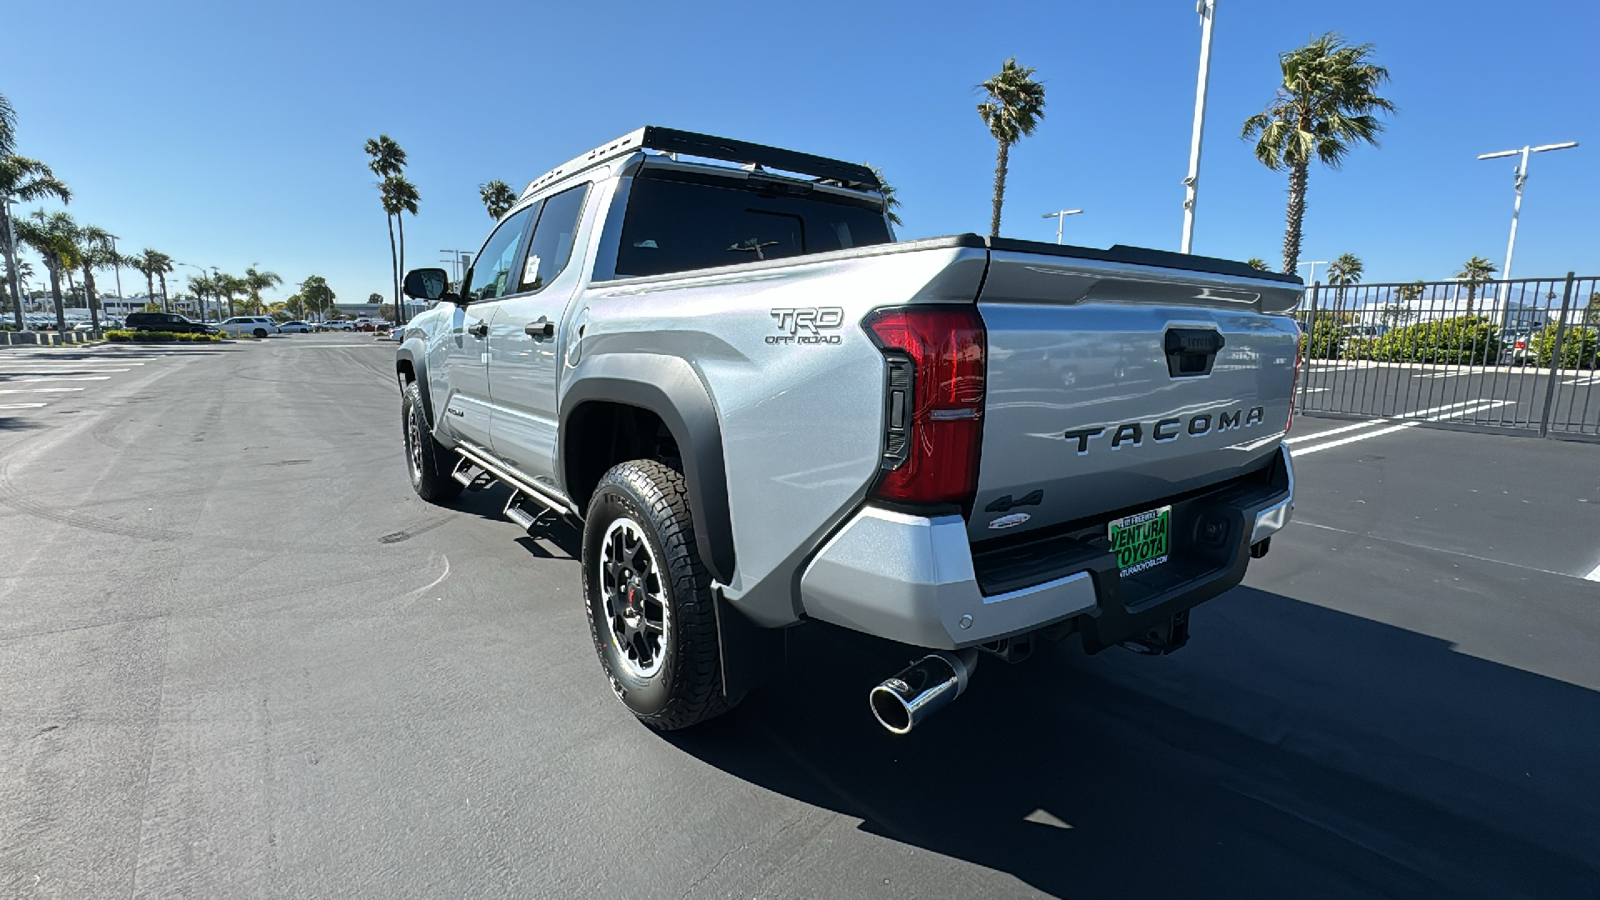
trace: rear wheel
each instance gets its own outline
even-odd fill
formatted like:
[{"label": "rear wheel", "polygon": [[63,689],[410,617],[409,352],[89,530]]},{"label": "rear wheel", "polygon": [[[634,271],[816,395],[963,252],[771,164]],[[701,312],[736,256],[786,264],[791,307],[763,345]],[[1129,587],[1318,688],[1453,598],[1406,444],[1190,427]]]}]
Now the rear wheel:
[{"label": "rear wheel", "polygon": [[254,336],[258,338],[264,338],[268,335],[264,328],[256,328],[253,332]]},{"label": "rear wheel", "polygon": [[444,503],[455,498],[461,493],[463,486],[450,476],[450,451],[433,437],[422,401],[419,382],[412,381],[404,390],[402,404],[402,422],[409,475],[412,487],[419,497],[433,503]]},{"label": "rear wheel", "polygon": [[583,538],[582,561],[584,595],[593,638],[600,661],[615,693],[640,721],[659,730],[678,730],[703,722],[732,708],[740,698],[727,698],[722,691],[719,642],[709,576],[699,558],[684,476],[664,463],[639,460],[616,465],[602,478],[590,502]]}]

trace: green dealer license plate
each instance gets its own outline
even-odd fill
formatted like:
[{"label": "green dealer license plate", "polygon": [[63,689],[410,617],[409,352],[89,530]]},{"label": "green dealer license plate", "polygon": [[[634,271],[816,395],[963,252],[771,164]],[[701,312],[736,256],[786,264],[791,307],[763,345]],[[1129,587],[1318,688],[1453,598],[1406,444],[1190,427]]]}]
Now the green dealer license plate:
[{"label": "green dealer license plate", "polygon": [[1111,521],[1108,531],[1112,552],[1116,553],[1122,576],[1130,576],[1162,564],[1168,561],[1171,507],[1168,506]]}]

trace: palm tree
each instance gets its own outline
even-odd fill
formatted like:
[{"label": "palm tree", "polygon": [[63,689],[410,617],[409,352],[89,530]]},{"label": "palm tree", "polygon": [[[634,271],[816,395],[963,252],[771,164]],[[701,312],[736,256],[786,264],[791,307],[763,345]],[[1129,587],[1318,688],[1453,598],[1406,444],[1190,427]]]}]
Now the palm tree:
[{"label": "palm tree", "polygon": [[[152,267],[153,272],[160,282],[162,294],[162,305],[164,311],[170,312],[170,302],[168,298],[165,275],[174,271],[175,267],[172,257],[158,251],[153,251],[146,249],[147,261]],[[153,257],[148,256],[153,253]]]},{"label": "palm tree", "polygon": [[226,298],[229,318],[233,317],[237,314],[234,299],[236,295],[247,291],[244,280],[230,274],[219,272],[212,280],[213,292],[220,302]]},{"label": "palm tree", "polygon": [[1359,283],[1364,273],[1364,266],[1361,260],[1353,254],[1345,253],[1336,258],[1328,267],[1328,284],[1336,288],[1336,309],[1343,309],[1345,288]]},{"label": "palm tree", "polygon": [[1033,133],[1044,113],[1045,91],[1043,83],[1033,79],[1036,68],[1019,66],[1014,56],[1005,61],[1000,72],[978,86],[987,98],[976,107],[980,116],[998,143],[990,237],[998,237],[1000,226],[1010,145]]},{"label": "palm tree", "polygon": [[125,259],[126,265],[135,269],[145,275],[147,282],[147,296],[152,304],[155,299],[155,279],[157,271],[162,266],[164,254],[150,248],[146,249]]},{"label": "palm tree", "polygon": [[1255,269],[1264,271],[1269,268],[1263,259],[1256,257],[1251,257],[1246,262],[1246,264]]},{"label": "palm tree", "polygon": [[112,267],[119,262],[119,256],[112,247],[112,236],[106,229],[92,225],[85,225],[78,229],[77,237],[79,253],[79,263],[84,279],[86,303],[90,311],[92,332],[98,338],[100,331],[99,303],[97,299],[94,272]]},{"label": "palm tree", "polygon": [[16,120],[15,110],[10,102],[4,95],[0,93],[0,156],[9,155],[14,151]]},{"label": "palm tree", "polygon": [[247,269],[243,281],[246,290],[249,294],[252,312],[259,315],[263,307],[261,297],[261,292],[284,283],[281,277],[272,271],[259,271],[253,266]]},{"label": "palm tree", "polygon": [[1468,290],[1466,309],[1466,316],[1472,316],[1478,285],[1490,282],[1492,275],[1498,271],[1497,267],[1487,259],[1475,255],[1463,264],[1462,270],[1453,277],[1464,280]]},{"label": "palm tree", "polygon": [[869,167],[876,177],[880,185],[879,190],[884,198],[884,211],[887,219],[893,226],[899,226],[903,223],[897,213],[898,208],[902,205],[897,196],[897,190],[885,177],[881,168],[867,163],[863,163]]},{"label": "palm tree", "polygon": [[187,276],[187,287],[197,300],[201,322],[207,321],[207,297],[217,295],[215,283],[211,278],[202,274],[198,276]]},{"label": "palm tree", "polygon": [[400,288],[399,258],[396,247],[394,231],[394,219],[396,215],[391,209],[391,203],[385,186],[388,178],[400,176],[406,163],[406,153],[389,135],[382,134],[377,138],[368,140],[365,145],[365,151],[369,157],[368,167],[379,179],[380,196],[385,210],[391,246],[391,268],[394,296],[398,303]]},{"label": "palm tree", "polygon": [[479,185],[480,197],[486,208],[491,219],[498,221],[516,202],[518,198],[509,185],[502,180],[496,179]]},{"label": "palm tree", "polygon": [[[383,185],[383,203],[385,211],[392,214],[399,227],[399,245],[397,265],[395,270],[397,286],[404,267],[404,246],[403,213],[417,215],[420,196],[414,185],[402,176],[394,175],[385,179]],[[397,321],[402,325],[406,321],[403,305],[396,305],[402,311]]]},{"label": "palm tree", "polygon": [[58,333],[64,333],[66,329],[61,283],[62,276],[78,266],[78,226],[66,212],[58,212],[48,215],[42,210],[36,210],[27,219],[19,219],[14,224],[17,237],[42,257],[50,277],[51,292],[57,319]]},{"label": "palm tree", "polygon": [[14,307],[15,326],[20,330],[25,327],[19,262],[16,253],[16,236],[12,227],[12,209],[18,202],[32,202],[52,196],[64,203],[70,202],[71,193],[67,186],[56,178],[50,168],[40,161],[8,153],[0,154],[0,251],[5,259]]},{"label": "palm tree", "polygon": [[1375,92],[1390,77],[1387,69],[1370,61],[1373,44],[1348,45],[1338,33],[1330,32],[1293,51],[1279,55],[1282,82],[1267,110],[1246,119],[1240,137],[1257,139],[1253,153],[1262,164],[1275,171],[1289,170],[1289,195],[1283,253],[1283,273],[1293,273],[1298,265],[1304,221],[1309,164],[1315,159],[1336,170],[1355,144],[1366,142],[1375,146],[1383,125],[1373,113],[1395,111],[1395,105]]}]

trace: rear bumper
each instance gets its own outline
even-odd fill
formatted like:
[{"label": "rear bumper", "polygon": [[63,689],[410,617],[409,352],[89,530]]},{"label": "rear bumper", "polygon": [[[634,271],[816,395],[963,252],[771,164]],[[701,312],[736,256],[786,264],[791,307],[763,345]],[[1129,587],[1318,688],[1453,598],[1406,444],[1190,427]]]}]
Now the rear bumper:
[{"label": "rear bumper", "polygon": [[[1071,619],[1090,653],[1128,639],[1239,584],[1249,562],[1251,548],[1287,525],[1293,510],[1293,470],[1288,450],[1283,449],[1259,476],[1174,502],[1173,561],[1147,575],[1123,580],[1113,555],[1093,537],[1094,527],[974,556],[961,516],[922,517],[871,507],[864,508],[824,546],[803,572],[800,583],[801,603],[809,617],[915,646],[956,650],[1026,633]],[[1210,543],[1194,539],[1203,525],[1223,532]]]}]

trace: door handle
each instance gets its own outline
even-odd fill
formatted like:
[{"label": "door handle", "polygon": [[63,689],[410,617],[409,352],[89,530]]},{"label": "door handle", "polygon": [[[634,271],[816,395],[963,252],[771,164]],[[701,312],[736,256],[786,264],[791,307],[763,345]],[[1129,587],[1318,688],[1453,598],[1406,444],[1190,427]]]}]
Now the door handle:
[{"label": "door handle", "polygon": [[525,333],[530,336],[535,337],[553,337],[555,333],[555,323],[542,315],[540,318],[530,323],[525,326]]},{"label": "door handle", "polygon": [[467,328],[467,332],[473,336],[481,338],[486,336],[489,330],[489,326],[487,321],[480,320]]}]

